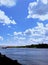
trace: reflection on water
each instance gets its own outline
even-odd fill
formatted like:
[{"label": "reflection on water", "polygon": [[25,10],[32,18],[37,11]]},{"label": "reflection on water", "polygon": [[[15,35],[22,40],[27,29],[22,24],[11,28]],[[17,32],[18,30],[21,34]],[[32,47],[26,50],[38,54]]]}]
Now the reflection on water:
[{"label": "reflection on water", "polygon": [[3,55],[4,54],[9,57],[13,59],[14,60],[18,60],[18,62],[19,62],[23,65],[48,65],[48,49],[39,49],[27,48],[11,48],[7,49],[0,49],[0,51]]}]

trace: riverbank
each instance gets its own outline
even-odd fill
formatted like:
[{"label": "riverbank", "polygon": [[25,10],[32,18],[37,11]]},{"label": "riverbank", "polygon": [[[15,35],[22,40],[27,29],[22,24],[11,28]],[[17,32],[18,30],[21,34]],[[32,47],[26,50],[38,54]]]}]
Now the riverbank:
[{"label": "riverbank", "polygon": [[16,61],[18,60],[13,60],[9,58],[4,55],[3,56],[0,52],[0,65],[22,65]]},{"label": "riverbank", "polygon": [[48,48],[48,44],[43,43],[41,44],[35,44],[22,46],[6,46],[4,47],[3,45],[2,49],[11,48]]}]

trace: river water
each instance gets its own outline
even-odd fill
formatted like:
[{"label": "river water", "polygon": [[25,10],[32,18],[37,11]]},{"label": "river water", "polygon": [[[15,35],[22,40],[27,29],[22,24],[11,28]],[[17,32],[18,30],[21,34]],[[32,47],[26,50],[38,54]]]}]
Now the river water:
[{"label": "river water", "polygon": [[48,49],[42,49],[30,48],[9,48],[7,49],[0,49],[0,51],[3,55],[4,54],[10,58],[14,60],[19,60],[17,61],[23,65],[48,65]]}]

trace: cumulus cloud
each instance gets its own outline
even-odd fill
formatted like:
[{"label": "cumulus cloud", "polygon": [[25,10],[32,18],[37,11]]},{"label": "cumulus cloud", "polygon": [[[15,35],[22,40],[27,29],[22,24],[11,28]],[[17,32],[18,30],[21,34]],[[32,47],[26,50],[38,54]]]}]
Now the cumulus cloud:
[{"label": "cumulus cloud", "polygon": [[40,1],[44,4],[48,4],[48,0],[39,0],[41,1],[37,0],[37,2],[41,2]]},{"label": "cumulus cloud", "polygon": [[15,5],[16,4],[16,0],[0,0],[0,6],[2,6],[2,5],[7,7],[11,7]]},{"label": "cumulus cloud", "polygon": [[46,20],[48,20],[48,0],[37,0],[37,2],[33,2],[29,3],[28,11],[28,15],[27,18],[37,18],[43,21]]},{"label": "cumulus cloud", "polygon": [[14,35],[22,35],[22,32],[16,32],[15,30]]},{"label": "cumulus cloud", "polygon": [[[48,24],[44,25],[45,24],[41,23],[38,22],[36,27],[35,27],[31,29],[26,30],[24,33],[27,37],[28,35],[28,42],[31,43],[29,42],[36,43],[40,43],[44,42],[48,43],[48,32],[47,34],[48,30]],[[29,38],[29,36],[30,36],[30,37]]]},{"label": "cumulus cloud", "polygon": [[[37,22],[37,26],[36,26],[33,28],[27,29],[23,32],[15,32],[17,31],[13,32],[13,34],[11,38],[10,36],[10,41],[16,43],[14,44],[21,45],[28,45],[33,44],[44,43],[48,43],[48,24],[45,24],[45,25],[42,23]],[[8,35],[9,35],[9,34],[8,33]],[[14,41],[12,41],[12,40],[13,40]]]},{"label": "cumulus cloud", "polygon": [[4,24],[2,25],[8,24],[6,25],[11,24],[16,24],[16,22],[15,21],[10,19],[5,13],[4,11],[0,10],[0,23]]},{"label": "cumulus cloud", "polygon": [[0,41],[3,41],[3,37],[1,35],[0,37]]}]

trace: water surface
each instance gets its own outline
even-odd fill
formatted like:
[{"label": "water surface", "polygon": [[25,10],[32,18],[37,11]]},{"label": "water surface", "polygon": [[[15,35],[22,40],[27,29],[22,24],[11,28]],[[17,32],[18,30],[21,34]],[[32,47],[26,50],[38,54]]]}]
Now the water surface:
[{"label": "water surface", "polygon": [[13,59],[14,60],[19,60],[17,61],[23,65],[48,65],[48,49],[42,49],[30,48],[9,48],[7,49],[0,49],[0,51],[3,55],[4,54],[9,57]]}]

